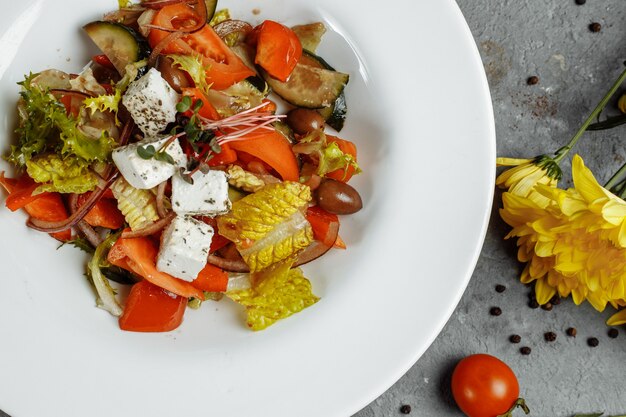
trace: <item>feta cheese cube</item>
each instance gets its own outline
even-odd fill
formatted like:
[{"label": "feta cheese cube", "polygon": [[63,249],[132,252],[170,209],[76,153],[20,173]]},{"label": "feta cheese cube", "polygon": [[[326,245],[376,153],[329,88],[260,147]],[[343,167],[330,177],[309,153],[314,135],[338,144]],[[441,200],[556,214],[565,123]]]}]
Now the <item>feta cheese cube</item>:
[{"label": "feta cheese cube", "polygon": [[208,215],[213,216],[226,213],[231,209],[231,203],[228,196],[228,181],[225,173],[218,170],[211,170],[204,175],[201,171],[197,171],[192,175],[193,185],[183,179],[179,172],[172,177],[172,208],[178,214]]},{"label": "feta cheese cube", "polygon": [[180,279],[191,282],[196,279],[197,275],[206,265],[214,232],[211,226],[187,216],[176,216],[164,231],[162,235],[160,248],[157,259],[157,269]]},{"label": "feta cheese cube", "polygon": [[168,124],[175,121],[176,115],[176,106],[179,100],[179,96],[163,78],[158,70],[151,68],[145,75],[131,83],[123,96],[122,101],[130,113],[133,119],[137,125],[147,137],[151,137],[164,130]]},{"label": "feta cheese cube", "polygon": [[175,139],[167,146],[165,150],[175,161],[177,165],[173,165],[167,162],[154,159],[145,159],[140,156],[137,151],[139,147],[146,147],[151,145],[158,151],[169,140],[170,136],[159,138],[148,139],[122,147],[116,148],[112,153],[112,158],[115,164],[126,181],[134,187],[140,189],[148,189],[154,187],[173,176],[179,167],[186,167],[187,159],[177,139]]}]

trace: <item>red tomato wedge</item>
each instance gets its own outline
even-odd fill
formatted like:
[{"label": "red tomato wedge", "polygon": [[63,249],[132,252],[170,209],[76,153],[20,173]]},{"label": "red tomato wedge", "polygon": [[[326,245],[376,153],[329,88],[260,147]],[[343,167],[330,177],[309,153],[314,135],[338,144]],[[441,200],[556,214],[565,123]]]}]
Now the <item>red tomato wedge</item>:
[{"label": "red tomato wedge", "polygon": [[288,140],[280,133],[275,130],[258,130],[242,137],[245,139],[229,142],[227,143],[233,150],[245,152],[259,159],[274,169],[281,177],[285,181],[299,181],[299,169],[295,155]]},{"label": "red tomato wedge", "polygon": [[[34,183],[27,175],[23,175],[19,180],[4,177],[4,172],[0,172],[0,183],[7,191],[10,194],[6,201],[7,207],[14,211],[22,207],[31,217],[45,221],[55,222],[67,219],[68,215],[65,205],[59,193],[43,193],[32,196],[32,192],[39,184]],[[54,238],[61,241],[66,241],[71,239],[71,230],[68,229],[60,232],[49,234]]]},{"label": "red tomato wedge", "polygon": [[169,294],[163,289],[144,280],[133,285],[128,296],[123,313],[119,319],[119,325],[122,330],[140,332],[166,332],[176,329],[182,322],[187,303],[187,298]]},{"label": "red tomato wedge", "polygon": [[[158,252],[158,246],[149,238],[142,237],[140,238],[119,238],[113,246],[109,253],[108,260],[113,264],[121,267],[125,267],[153,284],[158,286],[180,296],[188,298],[193,297],[203,300],[203,292],[186,281],[174,277],[166,273],[157,270],[156,265],[156,259]],[[124,259],[121,254],[125,255]]]},{"label": "red tomato wedge", "polygon": [[210,264],[207,264],[200,272],[197,277],[192,283],[193,286],[207,292],[224,292],[227,290],[228,278],[228,273],[217,267]]},{"label": "red tomato wedge", "polygon": [[266,20],[257,26],[249,36],[249,43],[256,46],[255,63],[259,65],[268,72],[269,75],[281,81],[286,81],[298,62],[302,54],[302,46],[296,34],[289,28],[279,23],[270,20]]},{"label": "red tomato wedge", "polygon": [[[246,78],[255,74],[222,40],[208,24],[198,31],[184,36],[171,42],[161,51],[165,54],[186,54],[199,53],[208,69],[206,73],[208,82],[212,84],[213,89],[222,90]],[[175,29],[194,24],[199,17],[191,7],[183,3],[176,3],[161,8],[154,16],[152,24],[161,28]],[[152,49],[169,35],[167,31],[151,29],[148,39]]]},{"label": "red tomato wedge", "polygon": [[[356,145],[352,142],[329,135],[326,135],[327,140],[329,143],[336,142],[341,151],[345,154],[353,155],[355,162],[357,159],[357,150]],[[339,169],[326,174],[325,176],[336,180],[344,182],[348,182],[354,174],[355,170],[354,166],[348,166],[347,171],[343,169]]]}]

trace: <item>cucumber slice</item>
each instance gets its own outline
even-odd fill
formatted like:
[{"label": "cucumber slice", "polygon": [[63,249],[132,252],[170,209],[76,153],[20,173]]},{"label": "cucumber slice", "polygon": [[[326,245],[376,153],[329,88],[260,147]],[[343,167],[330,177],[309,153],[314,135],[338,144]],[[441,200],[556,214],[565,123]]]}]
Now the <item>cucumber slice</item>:
[{"label": "cucumber slice", "polygon": [[[339,132],[343,129],[347,114],[347,104],[344,91],[343,90],[332,105],[318,110],[318,112],[323,117],[327,124]],[[319,68],[323,68],[329,70],[334,71],[333,67],[321,57],[305,49],[299,62],[304,64]]]},{"label": "cucumber slice", "polygon": [[326,31],[324,24],[320,22],[316,22],[314,23],[294,26],[291,28],[299,39],[301,44],[304,49],[308,51],[315,52],[317,47],[321,41],[322,37]]},{"label": "cucumber slice", "polygon": [[207,22],[210,22],[214,15],[216,11],[217,5],[218,0],[205,0],[206,7],[207,13]]},{"label": "cucumber slice", "polygon": [[316,109],[331,106],[342,92],[349,79],[349,75],[347,74],[298,63],[292,72],[287,82],[282,82],[272,77],[263,70],[260,71],[263,77],[275,93],[291,104],[300,107]]},{"label": "cucumber slice", "polygon": [[126,65],[133,63],[148,57],[150,54],[150,47],[146,39],[142,37],[132,29],[128,27],[114,22],[102,21],[96,21],[87,24],[83,28],[92,40],[111,61],[120,74],[124,75]]}]

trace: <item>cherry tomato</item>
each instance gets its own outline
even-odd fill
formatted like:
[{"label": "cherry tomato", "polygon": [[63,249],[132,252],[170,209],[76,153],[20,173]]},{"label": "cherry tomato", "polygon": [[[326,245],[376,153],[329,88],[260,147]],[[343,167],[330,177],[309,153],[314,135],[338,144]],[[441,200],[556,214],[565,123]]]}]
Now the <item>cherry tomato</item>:
[{"label": "cherry tomato", "polygon": [[506,413],[516,402],[519,396],[519,383],[511,368],[499,359],[493,356],[485,354],[475,354],[465,358],[458,363],[452,375],[452,391],[454,399],[461,410],[469,417],[495,417]]}]

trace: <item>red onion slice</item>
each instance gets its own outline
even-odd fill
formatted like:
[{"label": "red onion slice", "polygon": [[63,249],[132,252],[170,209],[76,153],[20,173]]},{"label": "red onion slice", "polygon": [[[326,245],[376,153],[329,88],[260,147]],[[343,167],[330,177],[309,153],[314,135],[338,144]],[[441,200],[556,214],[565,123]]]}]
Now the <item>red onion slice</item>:
[{"label": "red onion slice", "polygon": [[[79,220],[75,226],[95,249],[101,244],[103,240],[101,236],[84,220]],[[75,213],[78,209],[78,194],[72,193],[69,198],[69,205],[71,214]]]},{"label": "red onion slice", "polygon": [[185,34],[192,34],[202,29],[207,23],[207,8],[204,0],[197,1],[173,0],[159,0],[155,1],[151,1],[143,2],[142,5],[146,7],[159,9],[169,5],[180,3],[188,4],[194,4],[193,10],[196,14],[195,18],[197,18],[193,26],[174,28],[171,24],[167,26],[153,25],[145,25],[146,28],[154,29],[169,32],[181,32]]}]

